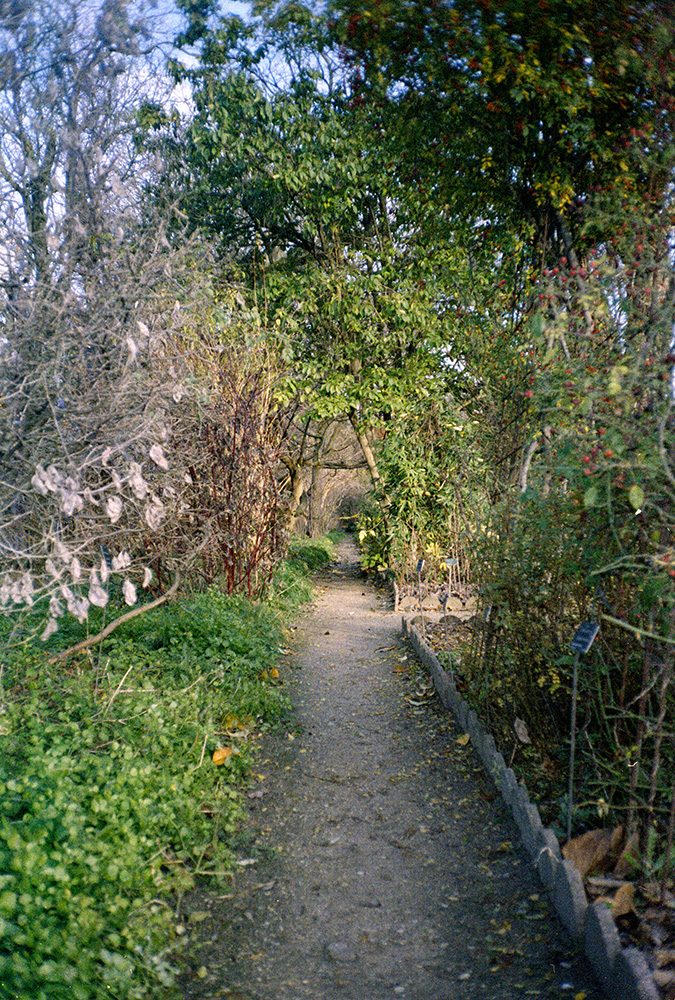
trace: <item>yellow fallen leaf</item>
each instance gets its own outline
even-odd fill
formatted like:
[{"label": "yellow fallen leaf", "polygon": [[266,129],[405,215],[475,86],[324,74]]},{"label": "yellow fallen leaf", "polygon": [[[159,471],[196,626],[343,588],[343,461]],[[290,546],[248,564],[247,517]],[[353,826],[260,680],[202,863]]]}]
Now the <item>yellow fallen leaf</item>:
[{"label": "yellow fallen leaf", "polygon": [[470,734],[466,733],[456,739],[456,743],[462,746],[466,746],[470,739]]},{"label": "yellow fallen leaf", "polygon": [[277,668],[272,668],[269,674],[270,678],[274,679],[278,679],[280,675],[279,676],[279,672]]},{"label": "yellow fallen leaf", "polygon": [[229,758],[233,755],[233,749],[230,747],[223,747],[215,750],[212,756],[212,762],[216,765],[221,765]]},{"label": "yellow fallen leaf", "polygon": [[581,991],[577,993],[574,996],[573,1000],[586,1000],[587,995],[586,991]]}]

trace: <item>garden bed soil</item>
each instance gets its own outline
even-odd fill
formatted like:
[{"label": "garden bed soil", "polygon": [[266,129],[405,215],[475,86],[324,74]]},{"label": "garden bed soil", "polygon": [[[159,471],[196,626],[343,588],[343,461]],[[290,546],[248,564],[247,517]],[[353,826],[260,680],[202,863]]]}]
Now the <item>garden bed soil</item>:
[{"label": "garden bed soil", "polygon": [[[639,852],[635,844],[627,843],[623,826],[601,829],[596,825],[573,837],[562,849],[563,857],[572,861],[581,876],[589,905],[601,900],[611,912],[622,948],[636,948],[643,954],[662,1000],[675,1000],[675,878],[667,880],[664,892],[659,877],[637,873],[630,859]],[[424,641],[446,667],[450,658],[454,666],[453,679],[458,690],[467,698],[467,686],[461,672],[461,664],[474,639],[474,629],[479,622],[472,612],[445,616],[428,608],[424,612],[424,626],[420,615],[411,620],[424,629]],[[550,822],[551,800],[556,800],[565,790],[567,775],[552,776],[544,765],[548,759],[547,748],[538,746],[534,733],[532,752],[538,762],[514,763],[519,747],[518,733],[511,733],[508,740],[493,725],[492,732],[498,749],[525,782],[532,799],[538,806],[545,825]]]}]

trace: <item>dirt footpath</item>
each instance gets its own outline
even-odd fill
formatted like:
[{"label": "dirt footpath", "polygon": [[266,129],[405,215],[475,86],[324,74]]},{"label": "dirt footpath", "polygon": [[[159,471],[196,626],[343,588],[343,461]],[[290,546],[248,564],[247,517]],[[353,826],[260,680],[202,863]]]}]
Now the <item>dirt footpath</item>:
[{"label": "dirt footpath", "polygon": [[534,873],[519,852],[517,831],[507,817],[491,783],[460,738],[462,733],[442,710],[400,636],[400,617],[390,612],[389,602],[361,579],[352,543],[340,547],[341,562],[319,580],[317,605],[299,621],[297,649],[280,670],[294,705],[294,717],[282,733],[266,738],[255,769],[260,775],[248,792],[249,822],[241,837],[238,869],[232,898],[194,897],[185,918],[197,945],[191,970],[183,982],[183,995],[191,1000],[228,997],[234,1000],[496,1000],[523,998],[601,1000],[590,972],[555,919]]}]

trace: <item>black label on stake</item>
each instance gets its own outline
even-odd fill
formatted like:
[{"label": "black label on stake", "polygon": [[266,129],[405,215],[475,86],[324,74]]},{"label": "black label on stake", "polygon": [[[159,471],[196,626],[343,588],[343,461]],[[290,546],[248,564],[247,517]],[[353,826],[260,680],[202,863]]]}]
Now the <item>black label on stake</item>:
[{"label": "black label on stake", "polygon": [[576,653],[585,654],[589,651],[599,631],[599,624],[592,622],[583,622],[578,628],[570,644],[571,650]]}]

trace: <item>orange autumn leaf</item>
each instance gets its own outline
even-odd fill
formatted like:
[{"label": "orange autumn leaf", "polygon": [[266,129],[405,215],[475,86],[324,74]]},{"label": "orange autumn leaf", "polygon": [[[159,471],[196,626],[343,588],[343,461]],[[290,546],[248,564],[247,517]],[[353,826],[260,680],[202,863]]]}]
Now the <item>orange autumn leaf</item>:
[{"label": "orange autumn leaf", "polygon": [[212,758],[213,763],[216,765],[221,765],[233,755],[233,749],[230,747],[223,747],[214,751]]},{"label": "orange autumn leaf", "polygon": [[624,832],[623,826],[618,826],[613,829],[599,829],[591,830],[569,841],[562,849],[563,857],[573,863],[582,877],[599,872],[611,870],[621,849]]}]

